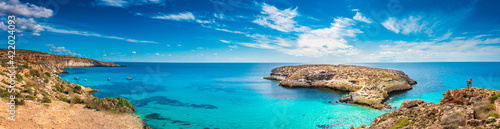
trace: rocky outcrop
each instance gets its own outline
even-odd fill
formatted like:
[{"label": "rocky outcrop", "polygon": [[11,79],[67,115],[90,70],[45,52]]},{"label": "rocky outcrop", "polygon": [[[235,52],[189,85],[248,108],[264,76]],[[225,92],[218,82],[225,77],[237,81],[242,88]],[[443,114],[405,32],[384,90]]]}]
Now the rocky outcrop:
[{"label": "rocky outcrop", "polygon": [[[47,106],[39,106],[37,114],[41,112],[54,112],[53,107],[57,107],[57,111],[64,109],[74,109],[68,106],[78,105],[82,107],[92,105],[96,105],[94,109],[99,109],[119,112],[126,118],[134,118],[123,120],[110,120],[114,122],[107,122],[111,116],[102,116],[104,113],[97,113],[88,109],[84,109],[89,111],[74,110],[79,112],[94,113],[92,114],[81,114],[82,118],[77,119],[81,123],[101,123],[108,125],[107,127],[127,128],[126,126],[130,125],[137,126],[137,124],[131,121],[141,121],[135,113],[137,109],[124,98],[107,98],[99,100],[91,94],[98,91],[97,90],[61,80],[58,74],[63,71],[64,67],[98,67],[109,67],[120,66],[113,63],[97,61],[92,59],[77,57],[57,55],[25,50],[16,50],[16,55],[14,62],[16,68],[15,81],[15,91],[10,94],[7,90],[11,79],[8,75],[10,72],[7,67],[11,67],[6,49],[0,49],[0,98],[8,98],[12,95],[16,97],[14,100],[19,109],[33,109],[29,106],[43,105]],[[8,124],[7,128],[82,128],[82,126],[75,126],[63,124],[57,120],[58,116],[53,116],[49,119],[37,118],[40,116],[29,114],[21,114],[30,110],[25,110],[18,113],[25,117],[20,120],[24,122],[13,124]],[[8,123],[7,119],[0,119],[0,123]],[[144,125],[140,122],[138,126],[142,127]],[[60,118],[63,120],[69,120],[65,118]],[[64,114],[67,116],[75,116],[71,115]],[[98,118],[93,116],[101,116]],[[51,124],[43,124],[45,123],[53,123]],[[28,126],[20,126],[22,125],[30,125]],[[4,109],[6,106],[0,108]],[[116,123],[118,121],[121,123]]]},{"label": "rocky outcrop", "polygon": [[[33,64],[42,64],[36,67],[42,67],[47,70],[59,73],[63,71],[64,67],[120,67],[123,65],[119,65],[109,62],[103,62],[96,60],[87,58],[71,56],[59,55],[52,54],[34,51],[16,49],[16,56],[14,60],[22,61],[26,63],[23,64],[35,63]],[[0,58],[3,59],[8,59],[8,50],[6,49],[0,49]]]},{"label": "rocky outcrop", "polygon": [[440,103],[426,103],[421,100],[405,101],[402,103],[401,108],[393,112],[385,114],[376,118],[375,119],[368,128],[378,129],[393,128],[406,128],[410,129],[417,128],[435,129],[440,128],[447,128],[451,129],[460,128],[486,128],[491,129],[500,127],[500,121],[496,120],[500,117],[498,113],[500,110],[497,106],[498,102],[500,102],[500,91],[491,89],[472,88],[468,89],[463,89],[449,90],[444,93]]},{"label": "rocky outcrop", "polygon": [[349,95],[341,98],[339,102],[352,103],[365,104],[378,109],[387,108],[391,106],[383,102],[388,96],[389,92],[412,89],[412,85],[418,84],[417,82],[408,77],[404,72],[398,70],[382,69],[351,65],[299,65],[297,66],[284,66],[273,69],[270,75],[263,78],[266,79],[280,81],[280,86],[293,87],[326,87],[338,90],[349,91]]}]

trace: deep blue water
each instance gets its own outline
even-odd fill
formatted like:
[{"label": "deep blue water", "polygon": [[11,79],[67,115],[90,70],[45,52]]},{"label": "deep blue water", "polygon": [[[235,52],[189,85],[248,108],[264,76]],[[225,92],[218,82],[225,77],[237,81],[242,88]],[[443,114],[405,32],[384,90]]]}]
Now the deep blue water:
[{"label": "deep blue water", "polygon": [[[285,65],[296,65],[291,64],[240,63],[118,63],[128,67],[76,67],[66,68],[70,74],[60,74],[63,80],[100,90],[93,94],[99,98],[108,97],[124,97],[130,100],[135,105],[142,118],[146,120],[146,124],[154,128],[249,128],[289,128],[312,129],[327,126],[334,128],[348,128],[352,125],[359,128],[362,124],[369,125],[374,118],[390,111],[372,109],[368,107],[329,102],[338,100],[340,96],[347,93],[324,89],[286,88],[278,86],[278,82],[262,79],[262,77],[267,76],[273,68]],[[385,68],[401,70],[419,83],[411,90],[404,92],[393,93],[388,101],[392,106],[398,106],[405,100],[422,99],[427,102],[433,102],[438,103],[442,97],[442,93],[449,89],[464,88],[468,79],[473,78],[473,87],[500,89],[500,63],[485,63],[465,62],[461,63],[392,63],[356,64],[370,67]],[[134,80],[126,80],[126,76],[131,76]],[[79,81],[72,78],[79,77]],[[106,78],[111,78],[110,82]],[[150,118],[145,118],[148,114]]]}]

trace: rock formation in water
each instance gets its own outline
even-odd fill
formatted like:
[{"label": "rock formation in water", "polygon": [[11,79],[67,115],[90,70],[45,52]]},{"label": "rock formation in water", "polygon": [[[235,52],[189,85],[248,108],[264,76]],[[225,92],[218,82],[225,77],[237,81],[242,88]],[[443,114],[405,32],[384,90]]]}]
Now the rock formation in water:
[{"label": "rock formation in water", "polygon": [[470,128],[485,129],[496,129],[500,128],[500,121],[495,119],[500,118],[500,95],[500,91],[492,89],[473,88],[467,89],[463,89],[449,90],[443,94],[443,97],[439,103],[426,103],[419,99],[411,101],[406,99],[401,105],[400,109],[390,113],[385,114],[376,118],[375,119],[368,128],[379,129],[395,129],[399,128],[416,129],[455,129],[462,128],[466,129]]},{"label": "rock formation in water", "polygon": [[299,65],[295,66],[284,66],[273,69],[270,75],[263,78],[266,79],[280,81],[280,86],[291,87],[326,87],[338,90],[351,92],[346,96],[341,98],[340,102],[350,103],[365,104],[377,109],[390,108],[388,104],[382,101],[386,100],[389,94],[394,91],[407,90],[412,89],[412,85],[418,84],[417,82],[408,77],[404,72],[397,70],[384,69],[350,65]]},{"label": "rock formation in water", "polygon": [[[6,119],[9,114],[5,113],[0,113],[0,117],[5,118],[0,120],[0,128],[39,128],[87,128],[86,124],[90,127],[94,127],[99,125],[92,126],[88,125],[93,123],[107,125],[107,127],[126,128],[134,128],[143,126],[139,118],[135,115],[136,109],[129,101],[121,97],[115,98],[105,98],[99,99],[90,94],[98,90],[67,82],[62,80],[57,74],[62,72],[65,67],[92,67],[96,66],[103,67],[115,67],[122,66],[112,63],[99,61],[87,58],[58,55],[26,50],[16,50],[16,55],[14,59],[16,70],[15,78],[16,82],[15,92],[9,93],[7,90],[10,81],[8,67],[12,67],[9,63],[8,53],[6,49],[0,49],[0,97],[4,98],[3,103],[10,102],[10,94],[15,96],[15,103],[18,107],[19,111],[15,122]],[[94,111],[80,111],[83,110],[91,110],[93,109],[111,111],[102,113],[90,114],[81,114],[82,117],[72,118],[77,115],[71,113],[77,112],[94,113]],[[51,114],[47,114],[42,112],[57,112],[62,109],[72,110],[61,116],[55,116]],[[30,112],[37,109],[41,116],[45,116],[48,118],[43,118],[31,114],[27,115],[22,113]],[[9,107],[3,104],[0,109],[6,111]],[[103,113],[115,117],[102,117]],[[74,104],[77,107],[86,107],[91,109],[74,108]],[[69,122],[76,121],[81,124],[70,124]],[[110,112],[117,112],[124,115],[118,115]],[[118,120],[107,120],[111,118],[115,118]],[[75,126],[80,125],[81,127]]]}]

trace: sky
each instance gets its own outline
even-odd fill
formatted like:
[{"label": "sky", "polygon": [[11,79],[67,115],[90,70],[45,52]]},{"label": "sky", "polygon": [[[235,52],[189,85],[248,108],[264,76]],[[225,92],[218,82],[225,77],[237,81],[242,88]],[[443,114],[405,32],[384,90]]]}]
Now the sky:
[{"label": "sky", "polygon": [[[16,15],[17,39],[16,48],[65,55],[77,56],[115,62],[284,62],[307,63],[358,63],[381,62],[467,62],[500,61],[500,1],[494,0],[439,0],[385,0],[375,1],[353,0],[319,0],[315,1],[295,0],[291,1],[281,0],[193,0],[186,1],[176,0],[6,0],[0,0],[0,37],[7,37],[7,15]],[[0,38],[0,47],[7,48],[7,38]]]}]

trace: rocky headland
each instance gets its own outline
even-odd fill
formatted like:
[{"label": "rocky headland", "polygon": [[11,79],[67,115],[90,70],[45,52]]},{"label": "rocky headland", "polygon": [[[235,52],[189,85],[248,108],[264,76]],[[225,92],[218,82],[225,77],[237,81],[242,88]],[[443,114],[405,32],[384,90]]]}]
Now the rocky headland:
[{"label": "rocky headland", "polygon": [[[17,67],[15,76],[16,82],[14,92],[10,93],[6,90],[10,83],[9,73],[10,61],[7,49],[0,49],[0,97],[2,98],[0,108],[4,112],[0,114],[0,128],[87,128],[91,127],[100,128],[147,128],[135,113],[136,109],[129,101],[121,97],[115,98],[105,98],[99,99],[91,95],[98,90],[61,80],[58,74],[63,72],[65,67],[121,67],[111,62],[103,62],[87,58],[59,55],[26,50],[16,50],[16,55],[14,59],[15,66]],[[9,95],[15,95],[16,112],[16,121],[7,120],[10,114],[6,112],[9,107],[7,104],[10,100]]]},{"label": "rocky headland", "polygon": [[403,71],[396,70],[375,68],[351,65],[298,65],[296,66],[284,66],[273,69],[270,75],[263,78],[266,79],[280,81],[280,86],[291,87],[325,87],[337,90],[346,91],[350,92],[349,95],[342,97],[339,102],[362,104],[370,106],[377,109],[390,108],[390,105],[384,102],[391,92],[412,89],[412,85],[418,84],[417,82],[408,77]]},{"label": "rocky headland", "polygon": [[381,129],[396,129],[400,128],[409,129],[465,129],[473,128],[480,129],[496,129],[500,128],[500,121],[495,119],[500,118],[500,91],[492,89],[472,88],[469,89],[466,88],[462,89],[449,90],[443,94],[443,97],[439,103],[435,103],[425,102],[419,99],[410,101],[411,100],[405,100],[399,109],[390,113],[385,114],[376,118],[369,127],[362,127],[360,128]]}]

